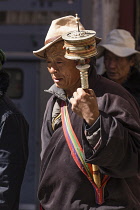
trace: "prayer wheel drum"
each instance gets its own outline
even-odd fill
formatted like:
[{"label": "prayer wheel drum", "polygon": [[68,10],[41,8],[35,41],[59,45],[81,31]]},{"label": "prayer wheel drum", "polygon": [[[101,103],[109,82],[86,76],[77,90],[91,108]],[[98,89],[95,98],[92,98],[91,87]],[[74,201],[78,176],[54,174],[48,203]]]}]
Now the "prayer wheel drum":
[{"label": "prayer wheel drum", "polygon": [[75,60],[84,59],[92,57],[96,55],[97,53],[96,45],[96,41],[95,36],[96,32],[91,30],[86,30],[82,31],[76,31],[68,32],[68,33],[63,35],[62,37],[64,40],[64,47],[66,51],[65,58]]}]

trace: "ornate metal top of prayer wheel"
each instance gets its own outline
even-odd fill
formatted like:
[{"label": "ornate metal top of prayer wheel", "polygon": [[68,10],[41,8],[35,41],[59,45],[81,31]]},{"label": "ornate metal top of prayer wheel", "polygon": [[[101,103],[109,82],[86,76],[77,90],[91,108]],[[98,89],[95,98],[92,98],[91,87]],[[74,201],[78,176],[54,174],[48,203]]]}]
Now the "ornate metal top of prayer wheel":
[{"label": "ornate metal top of prayer wheel", "polygon": [[80,31],[79,28],[79,19],[76,13],[76,21],[78,29],[77,31],[71,31],[66,34],[65,33],[62,37],[64,40],[64,47],[66,50],[65,58],[74,60],[81,59],[89,58],[95,56],[97,53],[96,45],[96,41],[95,36],[96,32],[92,30],[84,30]]}]

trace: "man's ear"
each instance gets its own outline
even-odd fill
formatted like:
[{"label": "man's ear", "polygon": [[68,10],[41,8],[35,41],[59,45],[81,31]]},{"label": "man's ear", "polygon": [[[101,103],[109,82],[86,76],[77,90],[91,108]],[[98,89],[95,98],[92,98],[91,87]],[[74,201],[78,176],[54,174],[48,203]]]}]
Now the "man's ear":
[{"label": "man's ear", "polygon": [[136,55],[132,56],[132,58],[130,60],[130,66],[133,67],[136,63]]},{"label": "man's ear", "polygon": [[86,64],[89,64],[90,62],[90,58],[86,58],[85,61]]}]

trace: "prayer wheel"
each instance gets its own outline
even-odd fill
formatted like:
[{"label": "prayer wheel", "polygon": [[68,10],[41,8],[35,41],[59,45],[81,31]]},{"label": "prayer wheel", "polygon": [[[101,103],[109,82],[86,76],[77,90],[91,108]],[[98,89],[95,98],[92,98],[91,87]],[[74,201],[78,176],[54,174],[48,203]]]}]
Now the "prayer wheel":
[{"label": "prayer wheel", "polygon": [[[79,30],[68,32],[68,33],[63,35],[62,37],[64,40],[64,49],[66,50],[65,57],[65,58],[73,60],[78,60],[79,64],[75,67],[80,70],[81,83],[81,87],[86,90],[87,89],[89,88],[88,81],[88,70],[90,66],[89,64],[85,64],[85,59],[88,58],[92,57],[96,55],[97,55],[96,41],[96,37],[95,36],[96,32],[92,30],[84,30],[80,31],[79,28],[79,19],[80,19],[76,13],[76,17],[77,29]],[[96,165],[92,165],[93,175],[93,180],[97,187],[100,188],[101,186],[100,171],[98,166]]]}]

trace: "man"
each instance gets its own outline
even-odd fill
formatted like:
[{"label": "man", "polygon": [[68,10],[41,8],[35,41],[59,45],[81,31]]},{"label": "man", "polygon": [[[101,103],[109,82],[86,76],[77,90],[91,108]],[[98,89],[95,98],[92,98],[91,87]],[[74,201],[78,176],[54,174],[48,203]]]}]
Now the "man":
[{"label": "man", "polygon": [[[10,99],[6,96],[6,92],[9,85],[9,76],[4,70],[0,70],[0,210],[19,210],[19,205],[20,191],[26,165],[28,156],[28,124],[23,116],[17,109]],[[0,51],[0,66],[2,67],[5,61],[5,55],[1,49]]]},{"label": "man", "polygon": [[[139,166],[140,142],[140,110],[132,96],[123,88],[119,85],[96,74],[93,58],[84,60],[87,64],[90,59],[89,80],[89,89],[84,91],[81,87],[80,73],[76,66],[78,61],[64,58],[65,54],[64,42],[62,39],[62,34],[77,30],[74,16],[67,16],[53,20],[46,37],[44,47],[38,50],[33,52],[35,56],[46,60],[48,70],[55,84],[47,91],[53,95],[48,102],[45,112],[42,128],[42,144],[41,161],[40,180],[39,184],[38,195],[41,205],[41,209],[46,210],[93,210],[97,209],[108,210],[124,209],[131,210],[140,208]],[[79,30],[84,30],[80,23]],[[100,41],[95,36],[96,42]],[[97,168],[92,172],[92,168]]]},{"label": "man", "polygon": [[104,56],[105,73],[104,72],[103,76],[120,84],[130,92],[135,98],[139,104],[140,106],[140,71],[138,70],[140,59],[140,53],[136,50],[135,49],[135,41],[131,34],[127,31],[122,29],[113,29],[107,36],[105,43],[99,45],[98,48],[98,53],[97,57],[100,58],[98,57]]}]

